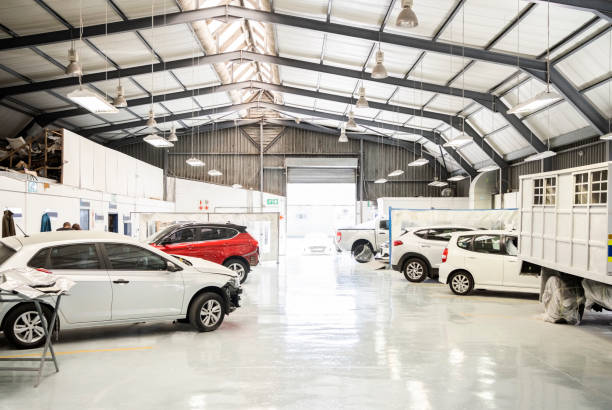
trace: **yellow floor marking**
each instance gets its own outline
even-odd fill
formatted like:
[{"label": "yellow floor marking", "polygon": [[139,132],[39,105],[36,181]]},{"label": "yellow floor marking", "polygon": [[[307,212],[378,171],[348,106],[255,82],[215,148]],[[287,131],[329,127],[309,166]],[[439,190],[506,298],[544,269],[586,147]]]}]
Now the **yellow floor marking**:
[{"label": "yellow floor marking", "polygon": [[[136,347],[118,348],[96,349],[87,349],[70,351],[62,352],[56,352],[55,355],[64,355],[84,353],[110,352],[128,351],[132,351],[153,349],[153,346],[146,346],[142,347]],[[39,353],[31,353],[27,354],[16,355],[4,356],[0,356],[0,358],[11,358],[34,357],[39,357],[42,355]],[[50,352],[47,356],[50,357]]]}]

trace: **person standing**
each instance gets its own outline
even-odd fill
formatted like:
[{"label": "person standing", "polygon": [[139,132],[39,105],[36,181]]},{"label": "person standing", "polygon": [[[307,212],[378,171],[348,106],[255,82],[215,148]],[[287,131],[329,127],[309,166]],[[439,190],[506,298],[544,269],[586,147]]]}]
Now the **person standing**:
[{"label": "person standing", "polygon": [[13,213],[9,210],[5,210],[4,215],[2,221],[2,237],[16,236],[15,230],[15,226],[13,217]]}]

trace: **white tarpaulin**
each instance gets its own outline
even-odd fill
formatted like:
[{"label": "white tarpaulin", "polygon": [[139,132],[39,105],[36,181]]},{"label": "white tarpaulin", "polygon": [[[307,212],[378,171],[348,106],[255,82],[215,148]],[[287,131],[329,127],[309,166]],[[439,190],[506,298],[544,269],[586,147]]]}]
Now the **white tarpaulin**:
[{"label": "white tarpaulin", "polygon": [[145,241],[148,237],[170,225],[176,223],[197,222],[230,223],[247,227],[247,231],[253,238],[259,242],[260,256],[260,261],[274,261],[278,260],[279,254],[279,213],[275,212],[267,213],[132,213],[133,220],[138,220],[138,240]]}]

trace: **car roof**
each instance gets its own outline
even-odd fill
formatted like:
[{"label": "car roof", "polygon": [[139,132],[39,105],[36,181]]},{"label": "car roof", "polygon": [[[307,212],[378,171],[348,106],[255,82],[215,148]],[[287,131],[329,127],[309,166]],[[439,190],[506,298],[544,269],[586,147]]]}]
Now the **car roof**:
[{"label": "car roof", "polygon": [[453,233],[453,235],[460,236],[469,235],[490,234],[511,235],[518,236],[518,231],[514,230],[473,230],[475,231],[465,232],[459,232]]},{"label": "car roof", "polygon": [[139,243],[131,237],[115,233],[97,231],[75,230],[67,230],[65,231],[56,231],[39,233],[27,236],[18,236],[3,238],[3,241],[7,240],[11,240],[12,244],[8,241],[4,242],[11,247],[13,247],[14,241],[18,241],[22,247],[34,246],[42,244],[49,245],[63,243],[90,241],[110,241],[132,243]]},{"label": "car roof", "polygon": [[179,228],[193,226],[202,226],[220,228],[230,228],[235,229],[243,233],[246,232],[246,226],[239,225],[230,223],[229,222],[224,224],[222,223],[197,222],[185,222],[183,223],[178,223],[170,226],[175,228]]},{"label": "car roof", "polygon": [[434,225],[426,226],[410,227],[406,228],[406,230],[411,231],[415,230],[428,229],[452,228],[461,228],[471,230],[475,229],[472,227],[460,225],[448,224],[444,224],[446,225]]}]

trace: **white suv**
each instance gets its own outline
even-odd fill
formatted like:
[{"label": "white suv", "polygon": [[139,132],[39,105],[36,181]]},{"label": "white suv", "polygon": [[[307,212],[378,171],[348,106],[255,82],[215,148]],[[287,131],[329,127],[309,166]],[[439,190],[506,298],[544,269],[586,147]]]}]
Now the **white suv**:
[{"label": "white suv", "polygon": [[516,231],[485,230],[466,233],[459,233],[452,235],[447,247],[444,251],[438,279],[441,283],[449,284],[450,289],[457,295],[467,295],[474,289],[480,289],[501,290],[530,293],[538,293],[540,289],[540,280],[538,276],[521,275],[521,260],[517,257],[518,251],[518,240]]},{"label": "white suv", "polygon": [[393,269],[402,272],[407,280],[411,282],[421,282],[428,277],[434,278],[437,277],[438,269],[442,259],[442,253],[449,239],[454,232],[466,231],[474,230],[472,228],[461,226],[431,226],[429,227],[423,227],[411,228],[403,233],[398,239],[394,240],[391,256],[391,261]]},{"label": "white suv", "polygon": [[[62,301],[58,318],[62,329],[147,321],[188,320],[198,331],[212,331],[220,326],[225,316],[239,306],[241,290],[237,274],[227,268],[201,259],[169,255],[150,246],[141,244],[125,236],[112,233],[81,231],[63,231],[37,234],[27,237],[10,237],[0,240],[0,272],[12,268],[28,267],[49,269],[53,274],[65,276],[77,283]],[[43,344],[42,327],[36,325],[37,313],[32,303],[0,303],[0,326],[9,341],[18,348],[30,348]],[[50,304],[42,308],[50,318],[52,311]]]}]

